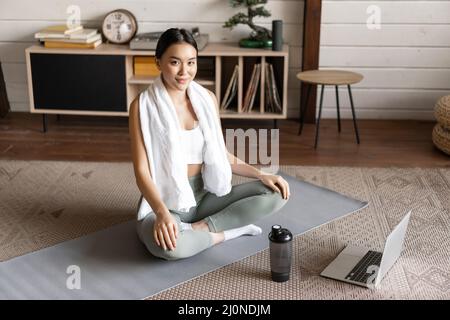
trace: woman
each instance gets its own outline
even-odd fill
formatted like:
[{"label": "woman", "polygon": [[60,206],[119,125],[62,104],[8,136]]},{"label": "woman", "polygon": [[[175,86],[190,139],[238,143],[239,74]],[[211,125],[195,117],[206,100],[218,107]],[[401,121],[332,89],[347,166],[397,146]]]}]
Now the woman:
[{"label": "woman", "polygon": [[[197,45],[191,34],[183,29],[171,28],[164,32],[158,41],[155,56],[157,66],[161,73],[152,85],[135,99],[130,106],[129,126],[133,164],[137,184],[142,194],[139,204],[137,230],[140,239],[154,256],[168,260],[190,257],[216,244],[244,235],[257,235],[263,231],[252,223],[261,218],[277,211],[286,203],[290,194],[288,183],[280,176],[264,173],[240,160],[226,150],[220,125],[218,102],[214,94],[193,81],[197,71]],[[231,187],[231,173],[259,179]],[[182,168],[182,175],[178,174],[177,168]]]}]

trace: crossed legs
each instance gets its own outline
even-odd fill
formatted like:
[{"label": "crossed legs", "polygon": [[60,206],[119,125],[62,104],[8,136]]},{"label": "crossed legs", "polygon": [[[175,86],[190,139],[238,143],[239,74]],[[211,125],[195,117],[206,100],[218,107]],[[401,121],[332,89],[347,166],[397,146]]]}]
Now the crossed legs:
[{"label": "crossed legs", "polygon": [[[203,195],[195,208],[188,213],[180,213],[170,210],[178,224],[177,244],[175,250],[165,250],[157,245],[153,237],[153,227],[156,216],[152,213],[148,215],[137,225],[139,237],[153,255],[168,260],[175,260],[192,256],[224,240],[224,231],[241,227],[254,223],[260,219],[281,209],[287,202],[282,196],[259,181],[253,181],[233,186],[229,194],[220,197],[208,192]],[[192,223],[192,229],[183,229],[182,223]]]}]

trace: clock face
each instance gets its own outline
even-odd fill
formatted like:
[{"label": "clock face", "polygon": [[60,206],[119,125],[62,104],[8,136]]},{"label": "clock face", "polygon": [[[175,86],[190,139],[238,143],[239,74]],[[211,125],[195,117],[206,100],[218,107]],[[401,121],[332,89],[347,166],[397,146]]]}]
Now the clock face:
[{"label": "clock face", "polygon": [[104,35],[110,42],[115,43],[127,43],[133,38],[136,33],[137,29],[137,23],[135,17],[129,11],[122,9],[109,12],[104,19],[102,29]]}]

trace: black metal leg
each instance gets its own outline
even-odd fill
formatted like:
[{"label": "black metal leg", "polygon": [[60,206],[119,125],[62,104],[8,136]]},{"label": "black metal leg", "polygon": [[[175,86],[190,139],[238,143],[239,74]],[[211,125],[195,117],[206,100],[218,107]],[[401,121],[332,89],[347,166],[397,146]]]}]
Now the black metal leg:
[{"label": "black metal leg", "polygon": [[274,119],[274,129],[278,129],[278,126],[277,119]]},{"label": "black metal leg", "polygon": [[341,128],[340,113],[339,97],[338,90],[338,85],[335,86],[336,94],[337,111],[338,130],[338,132],[341,132]]},{"label": "black metal leg", "polygon": [[357,143],[359,144],[360,142],[359,135],[356,122],[356,118],[353,101],[351,90],[350,84],[349,86],[348,84],[348,89],[350,100],[352,113],[354,126],[355,131],[356,135]]},{"label": "black metal leg", "polygon": [[56,116],[57,121],[59,122],[60,120],[60,116],[58,113]]},{"label": "black metal leg", "polygon": [[45,114],[43,114],[43,132],[45,133],[47,130],[47,115]]},{"label": "black metal leg", "polygon": [[316,125],[316,132],[315,143],[314,148],[316,149],[317,147],[319,135],[319,130],[321,114],[322,110],[323,100],[324,89],[325,85],[322,85],[320,98],[319,111],[318,117]]},{"label": "black metal leg", "polygon": [[306,114],[306,110],[308,103],[310,92],[312,85],[310,84],[305,84],[307,87],[306,98],[303,106],[300,106],[300,125],[298,133],[298,135],[300,135],[302,131]]}]

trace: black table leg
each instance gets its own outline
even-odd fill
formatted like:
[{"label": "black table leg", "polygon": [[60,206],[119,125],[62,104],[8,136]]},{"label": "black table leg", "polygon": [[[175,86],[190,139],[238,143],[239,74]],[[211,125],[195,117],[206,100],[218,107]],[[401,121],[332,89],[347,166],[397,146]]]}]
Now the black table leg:
[{"label": "black table leg", "polygon": [[299,118],[300,122],[300,126],[299,128],[298,135],[300,135],[302,131],[306,114],[306,106],[307,108],[310,92],[312,85],[310,84],[305,83],[305,84],[307,87],[306,97],[303,107],[301,104],[300,109],[300,114]]},{"label": "black table leg", "polygon": [[43,114],[43,132],[44,134],[47,130],[47,115],[45,114]]},{"label": "black table leg", "polygon": [[58,113],[56,116],[56,119],[59,123],[60,119],[60,115]]},{"label": "black table leg", "polygon": [[341,132],[341,128],[340,113],[339,97],[338,90],[338,85],[335,86],[336,94],[337,111],[338,130],[338,132]]},{"label": "black table leg", "polygon": [[354,126],[355,131],[356,135],[357,143],[359,144],[360,142],[359,135],[356,122],[356,118],[353,101],[351,90],[350,84],[349,86],[348,84],[348,89],[350,100],[352,113]]},{"label": "black table leg", "polygon": [[324,89],[325,85],[322,85],[320,98],[319,111],[318,117],[316,125],[316,132],[315,143],[314,148],[316,149],[317,147],[319,135],[319,130],[321,114],[322,110],[323,100]]},{"label": "black table leg", "polygon": [[274,129],[278,129],[278,126],[277,119],[274,119]]}]

